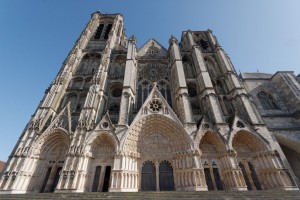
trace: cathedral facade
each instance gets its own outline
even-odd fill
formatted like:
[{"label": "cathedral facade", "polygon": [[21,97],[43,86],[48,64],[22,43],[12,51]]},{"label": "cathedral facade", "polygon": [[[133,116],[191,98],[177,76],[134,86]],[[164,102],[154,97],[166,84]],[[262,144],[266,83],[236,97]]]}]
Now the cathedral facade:
[{"label": "cathedral facade", "polygon": [[[154,39],[151,39],[138,49],[134,35],[127,39],[124,32],[123,16],[119,14],[103,14],[95,12],[64,62],[58,74],[46,91],[44,97],[23,132],[10,156],[0,180],[0,193],[73,192],[124,192],[157,191],[256,190],[298,190],[299,176],[299,160],[293,158],[287,159],[280,145],[286,146],[294,151],[294,156],[300,159],[296,137],[288,143],[283,134],[299,133],[299,96],[300,92],[299,80],[290,74],[281,77],[282,72],[264,79],[254,74],[243,77],[238,76],[230,60],[211,31],[183,31],[179,42],[173,35],[169,40],[169,47],[165,48]],[[290,88],[285,95],[296,111],[284,105],[284,99],[280,105],[271,96],[271,88],[281,90],[272,84],[273,79],[279,80],[287,84],[277,86]],[[285,116],[295,128],[289,125],[285,129],[279,124],[285,122]],[[290,116],[291,110],[296,112]],[[279,116],[278,121],[273,119]],[[299,92],[291,94],[294,90]]]}]

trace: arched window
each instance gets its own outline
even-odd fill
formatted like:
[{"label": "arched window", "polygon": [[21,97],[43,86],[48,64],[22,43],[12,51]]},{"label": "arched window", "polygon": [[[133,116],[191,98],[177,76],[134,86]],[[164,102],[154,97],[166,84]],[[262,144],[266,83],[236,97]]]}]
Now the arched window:
[{"label": "arched window", "polygon": [[119,105],[117,104],[113,104],[109,106],[109,114],[114,115],[118,115],[119,113]]},{"label": "arched window", "polygon": [[210,59],[206,58],[204,58],[205,63],[210,76],[212,79],[216,79],[218,76],[218,72],[213,63]]},{"label": "arched window", "polygon": [[223,102],[224,104],[228,115],[232,115],[234,113],[234,109],[230,101],[229,99],[228,101],[228,98],[224,96],[223,98]]},{"label": "arched window", "polygon": [[94,39],[100,39],[104,26],[104,24],[100,24],[97,29],[94,36]]},{"label": "arched window", "polygon": [[126,58],[125,56],[117,56],[114,60],[114,61],[111,65],[109,73],[110,77],[111,78],[116,79],[124,77],[125,68]]},{"label": "arched window", "polygon": [[185,76],[187,78],[195,78],[196,76],[195,70],[191,60],[188,56],[183,56],[182,60]]},{"label": "arched window", "polygon": [[106,28],[105,34],[104,35],[104,39],[108,39],[109,34],[112,28],[112,24],[108,24]]},{"label": "arched window", "polygon": [[190,97],[196,97],[197,95],[197,93],[196,84],[190,83],[187,85],[188,89],[188,93]]},{"label": "arched window", "polygon": [[66,106],[70,101],[70,107],[71,111],[74,111],[77,103],[77,94],[75,93],[72,93],[68,94],[66,99],[65,104]]},{"label": "arched window", "polygon": [[191,102],[191,105],[192,111],[194,115],[198,115],[202,113],[198,102]]},{"label": "arched window", "polygon": [[257,95],[258,99],[264,110],[278,110],[280,109],[274,98],[271,94],[267,93],[264,91],[260,91]]},{"label": "arched window", "polygon": [[100,65],[100,61],[101,55],[99,54],[94,53],[90,54],[86,54],[82,59],[76,70],[75,74],[80,75],[94,74],[98,69]]},{"label": "arched window", "polygon": [[88,77],[85,79],[84,88],[84,89],[88,89],[90,87],[91,83],[92,77]]},{"label": "arched window", "polygon": [[83,81],[83,79],[79,77],[75,78],[72,80],[72,84],[71,87],[74,88],[81,88]]}]

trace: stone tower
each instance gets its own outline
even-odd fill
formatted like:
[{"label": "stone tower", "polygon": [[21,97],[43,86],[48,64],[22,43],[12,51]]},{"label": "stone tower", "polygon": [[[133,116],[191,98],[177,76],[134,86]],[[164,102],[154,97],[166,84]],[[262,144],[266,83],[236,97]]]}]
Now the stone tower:
[{"label": "stone tower", "polygon": [[169,49],[165,48],[155,40],[151,39],[138,49],[134,35],[127,40],[124,31],[122,14],[103,14],[95,12],[63,64],[58,74],[47,90],[43,99],[26,127],[9,158],[7,166],[0,179],[0,193],[56,192],[85,192],[108,191],[114,192],[139,191],[163,191],[167,190],[190,191],[221,190],[254,190],[266,189],[298,190],[298,181],[276,139],[267,128],[227,55],[224,51],[211,31],[183,31],[180,42],[173,36],[169,39]]}]

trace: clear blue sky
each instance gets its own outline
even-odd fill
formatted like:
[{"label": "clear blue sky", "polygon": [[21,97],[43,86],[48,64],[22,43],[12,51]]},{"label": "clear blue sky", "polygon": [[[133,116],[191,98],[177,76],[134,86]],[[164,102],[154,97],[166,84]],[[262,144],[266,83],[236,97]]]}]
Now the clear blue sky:
[{"label": "clear blue sky", "polygon": [[237,71],[246,72],[261,71],[259,72],[274,73],[280,70],[289,70],[299,74],[300,70],[300,0],[253,0],[249,1],[243,0],[184,0],[144,0],[117,0],[30,0],[1,0],[0,5],[0,66],[1,72],[0,85],[0,102],[0,160],[6,160],[25,126],[34,112],[46,89],[54,78],[67,55],[90,18],[92,12],[99,10],[103,13],[123,13],[125,20],[126,33],[129,38],[133,33],[136,37],[139,47],[152,37],[168,48],[168,40],[171,35],[175,35],[179,40],[182,30],[203,30],[212,29],[220,43],[229,55]]}]

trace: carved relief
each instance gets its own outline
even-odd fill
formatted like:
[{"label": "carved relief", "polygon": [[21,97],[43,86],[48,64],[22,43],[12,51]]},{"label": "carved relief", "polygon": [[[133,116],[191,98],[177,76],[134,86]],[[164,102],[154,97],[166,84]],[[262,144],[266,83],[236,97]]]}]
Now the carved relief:
[{"label": "carved relief", "polygon": [[167,65],[160,64],[154,63],[149,63],[151,64],[144,65],[140,65],[139,75],[140,79],[144,78],[153,81],[158,81],[164,79],[170,80],[169,79],[169,70],[167,66]]}]

